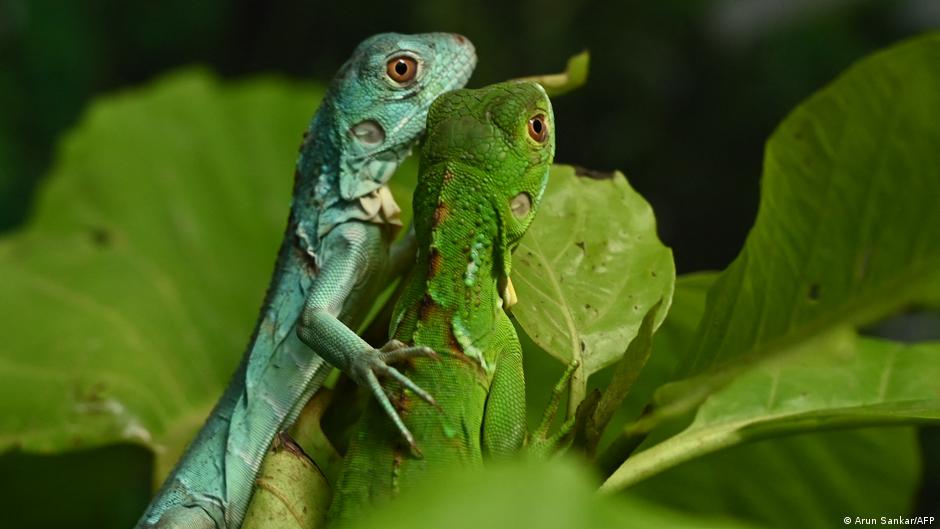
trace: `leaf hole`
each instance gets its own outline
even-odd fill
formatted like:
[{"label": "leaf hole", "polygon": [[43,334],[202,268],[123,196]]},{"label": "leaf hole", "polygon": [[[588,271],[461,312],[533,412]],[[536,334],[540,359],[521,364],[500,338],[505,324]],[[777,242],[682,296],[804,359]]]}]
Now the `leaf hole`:
[{"label": "leaf hole", "polygon": [[113,236],[110,231],[102,227],[94,227],[89,230],[89,237],[93,245],[102,248],[110,247],[113,242]]},{"label": "leaf hole", "polygon": [[819,300],[820,292],[820,285],[817,283],[813,283],[809,285],[808,292],[808,298],[811,302],[815,302]]}]

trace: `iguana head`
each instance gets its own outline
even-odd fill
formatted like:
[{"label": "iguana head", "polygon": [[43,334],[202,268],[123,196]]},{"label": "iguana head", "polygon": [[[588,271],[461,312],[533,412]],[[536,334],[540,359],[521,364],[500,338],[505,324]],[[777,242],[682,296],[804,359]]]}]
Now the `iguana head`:
[{"label": "iguana head", "polygon": [[[516,247],[531,223],[546,186],[555,146],[552,107],[549,99],[542,87],[534,82],[506,82],[479,89],[453,91],[438,98],[429,111],[427,139],[423,148],[422,166],[444,166],[441,170],[426,173],[440,175],[435,181],[420,182],[415,198],[416,209],[422,207],[419,203],[443,200],[462,215],[475,218],[462,220],[477,225],[471,230],[482,245],[491,247],[494,270],[504,287],[508,287],[508,279],[511,269],[511,251]],[[416,215],[416,226],[420,231],[426,228],[417,223],[428,222]]]},{"label": "iguana head", "polygon": [[462,89],[443,95],[432,105],[428,118],[428,137],[423,151],[422,165],[458,164],[469,169],[476,176],[473,181],[442,181],[440,186],[457,186],[476,200],[488,203],[498,216],[498,222],[507,250],[517,244],[529,226],[545,189],[555,147],[552,106],[543,88],[535,82],[506,82],[479,89]]},{"label": "iguana head", "polygon": [[335,102],[331,115],[336,134],[343,143],[339,180],[341,196],[348,201],[359,198],[384,185],[424,131],[428,108],[439,95],[464,86],[477,62],[474,47],[465,37],[449,33],[432,33],[413,35],[385,33],[373,36],[362,42],[334,79],[327,95]]}]

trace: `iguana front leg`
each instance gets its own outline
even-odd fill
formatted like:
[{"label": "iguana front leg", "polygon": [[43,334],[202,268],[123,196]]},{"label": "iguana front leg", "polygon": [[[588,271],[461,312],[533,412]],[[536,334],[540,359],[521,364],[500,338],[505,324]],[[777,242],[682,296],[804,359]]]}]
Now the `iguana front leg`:
[{"label": "iguana front leg", "polygon": [[[517,455],[524,443],[526,435],[526,400],[521,348],[513,330],[511,339],[502,346],[503,351],[498,357],[489,393],[485,405],[482,433],[482,447],[490,458],[507,458]],[[511,329],[511,324],[506,319],[506,325]]]},{"label": "iguana front leg", "polygon": [[575,424],[574,418],[565,421],[553,435],[548,433],[554,421],[562,396],[570,382],[573,373],[580,364],[577,360],[571,362],[553,389],[551,397],[539,425],[531,435],[526,434],[526,399],[521,346],[511,325],[507,322],[513,337],[504,344],[496,366],[490,391],[486,402],[482,438],[483,446],[490,458],[506,458],[517,456],[524,445],[527,453],[539,459],[547,458],[564,447]]},{"label": "iguana front leg", "polygon": [[356,292],[366,278],[383,272],[380,268],[385,260],[378,257],[387,253],[387,245],[382,238],[381,228],[377,225],[360,222],[348,222],[333,229],[322,242],[322,269],[307,298],[297,329],[300,339],[326,361],[345,372],[358,384],[369,388],[385,412],[391,419],[413,450],[418,451],[413,436],[404,424],[378,380],[383,377],[392,377],[427,402],[436,405],[434,398],[389,364],[402,360],[419,357],[435,357],[434,351],[427,347],[407,347],[395,340],[376,350],[352,331],[342,320],[344,306],[349,306],[349,299],[367,300],[368,292]]}]

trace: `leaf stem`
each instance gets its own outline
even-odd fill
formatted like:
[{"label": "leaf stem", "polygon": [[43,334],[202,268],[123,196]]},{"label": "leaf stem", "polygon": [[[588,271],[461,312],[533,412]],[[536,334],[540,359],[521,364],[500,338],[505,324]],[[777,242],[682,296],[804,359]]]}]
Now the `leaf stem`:
[{"label": "leaf stem", "polygon": [[699,435],[677,435],[661,443],[630,457],[600,486],[599,493],[610,493],[619,491],[662,471],[699,456],[734,444],[741,441],[739,432],[722,429],[710,432],[699,432]]},{"label": "leaf stem", "polygon": [[587,378],[585,374],[583,359],[575,369],[571,376],[569,386],[569,396],[566,411],[566,419],[570,419],[574,418],[579,404],[584,400],[587,392]]}]

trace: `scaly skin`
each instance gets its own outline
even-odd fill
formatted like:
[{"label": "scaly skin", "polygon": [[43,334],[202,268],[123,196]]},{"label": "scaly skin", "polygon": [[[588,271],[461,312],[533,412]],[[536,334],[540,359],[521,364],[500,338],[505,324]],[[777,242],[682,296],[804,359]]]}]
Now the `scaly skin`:
[{"label": "scaly skin", "polygon": [[[389,261],[390,243],[397,229],[397,208],[385,184],[423,132],[427,110],[436,96],[465,84],[476,62],[472,44],[457,34],[436,33],[419,35],[380,34],[363,41],[334,79],[304,138],[297,166],[290,217],[269,289],[247,352],[220,401],[136,527],[214,529],[240,527],[263,458],[277,432],[290,426],[309,397],[321,385],[332,364],[371,388],[380,403],[384,401],[394,421],[400,421],[375,377],[391,376],[431,398],[385,363],[396,359],[429,354],[422,348],[374,350],[349,330],[359,325],[377,290],[386,283],[389,270],[397,267]],[[401,75],[394,69],[399,59],[405,62]],[[411,433],[401,430],[409,442]]]},{"label": "scaly skin", "polygon": [[[403,388],[397,398],[399,413],[420,444],[424,457],[414,458],[377,405],[370,403],[359,423],[343,465],[329,517],[340,524],[353,519],[372,504],[386,500],[422,480],[434,480],[434,473],[457,464],[482,465],[483,457],[513,454],[525,440],[525,397],[520,344],[503,306],[510,293],[511,253],[530,224],[546,185],[554,150],[552,107],[543,89],[533,82],[508,82],[476,90],[460,90],[443,95],[431,107],[414,204],[418,257],[393,314],[391,336],[409,346],[428,346],[438,353],[440,360],[415,359],[405,372],[412,381],[434,394],[440,407],[431,406]],[[531,120],[539,119],[547,133],[540,141],[529,134]]]}]

